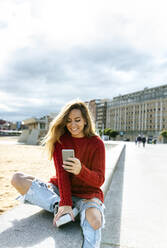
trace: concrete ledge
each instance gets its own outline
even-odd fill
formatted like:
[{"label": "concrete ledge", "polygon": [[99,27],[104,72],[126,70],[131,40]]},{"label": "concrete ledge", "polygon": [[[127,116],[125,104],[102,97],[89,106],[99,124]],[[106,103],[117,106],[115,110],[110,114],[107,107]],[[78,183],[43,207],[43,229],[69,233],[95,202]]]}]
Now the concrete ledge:
[{"label": "concrete ledge", "polygon": [[22,143],[27,141],[29,134],[29,130],[26,129],[22,131],[22,133],[18,139],[18,142]]},{"label": "concrete ledge", "polygon": [[[19,248],[23,247],[44,248],[59,248],[70,247],[77,248],[81,247],[83,238],[80,227],[78,221],[65,225],[58,229],[52,226],[53,214],[43,210],[36,206],[22,204],[17,207],[7,212],[0,216],[0,248]],[[105,198],[106,212],[111,211],[109,202],[110,194],[110,186],[112,178],[113,173],[115,169],[120,162],[124,153],[125,149],[125,145],[116,143],[112,144],[109,142],[105,142],[106,152],[106,180],[103,189],[106,197]],[[102,237],[106,236],[111,230],[104,228]],[[105,247],[103,237],[101,247]]]},{"label": "concrete ledge", "polygon": [[122,153],[124,151],[125,145],[124,143],[119,143],[108,141],[107,141],[103,143],[105,143],[106,157],[106,166],[105,177],[105,181],[101,188],[102,189],[104,193],[104,197],[105,197],[110,186],[112,177],[113,174]]},{"label": "concrete ledge", "polygon": [[[125,146],[124,146],[120,153],[116,162],[115,172],[113,177],[110,179],[112,179],[105,198],[105,208],[106,206],[105,216],[106,222],[105,227],[102,231],[102,235],[101,248],[115,248],[120,247],[119,243],[117,241],[120,234],[119,229],[120,229],[121,215],[121,206],[122,208],[121,201],[122,194],[121,196],[120,192],[121,192],[120,188],[122,188],[123,184],[123,180],[124,172],[122,168],[124,168],[125,158]],[[120,215],[117,214],[119,213]]]}]

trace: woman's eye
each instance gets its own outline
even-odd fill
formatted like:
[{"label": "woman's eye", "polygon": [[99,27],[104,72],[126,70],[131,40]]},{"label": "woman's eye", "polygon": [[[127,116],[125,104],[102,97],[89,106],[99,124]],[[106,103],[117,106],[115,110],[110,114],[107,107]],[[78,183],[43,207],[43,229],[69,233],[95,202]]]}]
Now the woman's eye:
[{"label": "woman's eye", "polygon": [[[67,120],[67,123],[71,123],[72,121],[71,120]],[[76,120],[74,121],[76,122],[80,122],[80,119]]]}]

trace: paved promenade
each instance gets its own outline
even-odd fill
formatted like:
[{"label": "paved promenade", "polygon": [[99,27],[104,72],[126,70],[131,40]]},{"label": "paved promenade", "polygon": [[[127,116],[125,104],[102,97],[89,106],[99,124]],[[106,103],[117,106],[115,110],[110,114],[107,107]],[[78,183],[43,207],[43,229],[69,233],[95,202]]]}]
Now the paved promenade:
[{"label": "paved promenade", "polygon": [[146,145],[145,149],[142,146],[138,147],[133,143],[126,142],[126,153],[124,162],[120,163],[113,177],[111,187],[110,202],[111,210],[106,212],[106,227],[109,230],[103,234],[103,242],[102,247],[105,248],[111,247],[112,248],[167,248],[167,145],[162,145],[158,144],[154,145]]}]

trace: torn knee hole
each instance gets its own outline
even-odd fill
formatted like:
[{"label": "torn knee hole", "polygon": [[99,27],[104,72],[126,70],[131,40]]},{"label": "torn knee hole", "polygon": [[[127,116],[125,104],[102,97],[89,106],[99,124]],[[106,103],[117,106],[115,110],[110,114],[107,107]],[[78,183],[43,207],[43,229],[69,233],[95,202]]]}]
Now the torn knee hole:
[{"label": "torn knee hole", "polygon": [[95,219],[91,221],[86,218],[86,219],[89,224],[94,230],[98,230],[101,226],[101,221],[100,221],[96,219]]}]

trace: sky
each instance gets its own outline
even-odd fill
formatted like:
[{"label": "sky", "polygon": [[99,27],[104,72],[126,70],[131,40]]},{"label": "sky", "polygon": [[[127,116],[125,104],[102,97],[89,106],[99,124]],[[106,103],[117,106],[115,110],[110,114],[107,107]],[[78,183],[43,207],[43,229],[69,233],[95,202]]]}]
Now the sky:
[{"label": "sky", "polygon": [[33,117],[40,117],[52,113],[57,113],[67,102],[77,98],[86,101],[94,99],[105,98],[111,99],[116,96],[142,90],[146,87],[150,88],[167,84],[167,30],[166,26],[167,20],[165,1],[143,0],[138,1],[134,0],[62,0],[0,0],[0,119],[11,121],[21,121]]}]

